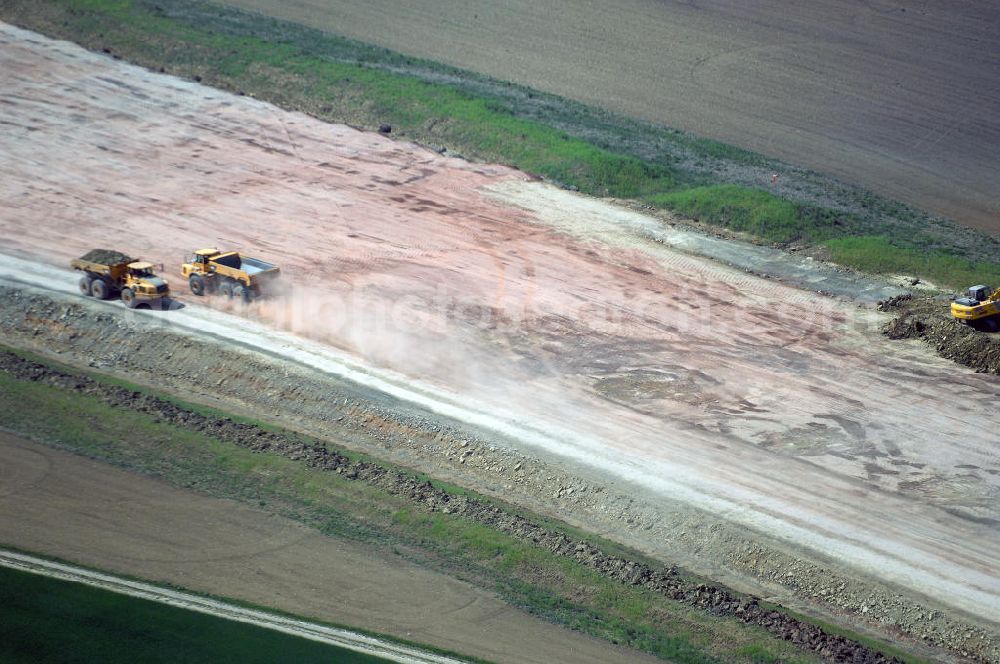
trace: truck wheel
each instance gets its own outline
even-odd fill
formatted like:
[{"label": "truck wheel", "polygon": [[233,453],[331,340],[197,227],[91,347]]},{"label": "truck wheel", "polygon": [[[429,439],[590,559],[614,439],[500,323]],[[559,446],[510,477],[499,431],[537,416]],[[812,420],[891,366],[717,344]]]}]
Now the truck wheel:
[{"label": "truck wheel", "polygon": [[79,284],[79,289],[82,295],[87,296],[91,296],[92,292],[92,281],[89,276],[85,276],[80,279]]},{"label": "truck wheel", "polygon": [[130,288],[126,288],[121,291],[121,298],[124,304],[130,309],[135,308],[137,303],[134,292]]},{"label": "truck wheel", "polygon": [[109,289],[106,283],[101,279],[94,279],[91,285],[91,293],[96,299],[103,300],[107,299],[109,293]]},{"label": "truck wheel", "polygon": [[203,278],[199,275],[195,274],[189,278],[189,286],[192,293],[197,296],[202,296],[205,292],[205,283]]},{"label": "truck wheel", "polygon": [[219,287],[220,293],[228,298],[233,298],[233,284],[228,281],[224,281]]},{"label": "truck wheel", "polygon": [[251,298],[251,292],[242,285],[235,285],[232,290],[232,295],[234,299],[240,300],[245,302],[249,302]]}]

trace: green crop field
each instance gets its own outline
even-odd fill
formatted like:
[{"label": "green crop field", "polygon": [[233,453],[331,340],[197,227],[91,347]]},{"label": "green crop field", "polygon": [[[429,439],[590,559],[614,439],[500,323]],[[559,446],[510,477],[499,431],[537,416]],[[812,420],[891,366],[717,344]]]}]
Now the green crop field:
[{"label": "green crop field", "polygon": [[85,585],[0,567],[0,661],[24,664],[94,662],[105,664],[144,662],[177,662],[215,664],[238,664],[288,662],[336,662],[344,664],[373,664],[387,660],[254,626],[116,593]]}]

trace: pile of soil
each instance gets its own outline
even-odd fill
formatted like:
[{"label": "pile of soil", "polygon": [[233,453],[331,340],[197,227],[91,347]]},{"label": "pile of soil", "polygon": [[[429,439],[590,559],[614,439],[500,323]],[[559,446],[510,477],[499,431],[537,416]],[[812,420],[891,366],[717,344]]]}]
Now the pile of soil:
[{"label": "pile of soil", "polygon": [[920,339],[934,347],[938,354],[982,373],[1000,374],[1000,333],[991,333],[977,330],[959,322],[950,316],[948,304],[940,299],[925,297],[916,297],[908,294],[895,297],[879,303],[878,310],[896,313],[896,317],[883,327],[883,333],[892,339]]},{"label": "pile of soil", "polygon": [[122,253],[114,250],[100,249],[93,249],[80,258],[81,260],[105,265],[117,265],[123,263],[128,263],[133,262],[133,259]]},{"label": "pile of soil", "polygon": [[645,563],[606,553],[589,541],[571,538],[562,533],[534,522],[502,506],[460,494],[451,494],[420,478],[364,460],[354,460],[315,441],[290,432],[268,430],[256,425],[201,414],[151,395],[96,381],[86,375],[66,372],[22,358],[12,353],[1,352],[0,370],[22,380],[36,381],[96,396],[107,405],[144,413],[177,426],[197,431],[256,452],[278,454],[320,470],[337,473],[350,480],[361,481],[407,499],[424,510],[461,516],[547,550],[557,555],[572,559],[607,578],[632,586],[641,587],[716,615],[734,617],[748,624],[757,625],[779,638],[815,652],[832,661],[862,664],[901,664],[901,660],[884,655],[854,640],[830,633],[815,625],[798,619],[776,607],[762,606],[758,598],[739,595],[725,588],[702,583],[686,578],[674,568],[655,568]]}]

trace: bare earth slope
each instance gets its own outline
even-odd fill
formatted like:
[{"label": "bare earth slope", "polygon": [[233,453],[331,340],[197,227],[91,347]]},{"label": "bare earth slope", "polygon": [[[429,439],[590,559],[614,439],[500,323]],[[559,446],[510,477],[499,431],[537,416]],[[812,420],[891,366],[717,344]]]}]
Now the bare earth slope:
[{"label": "bare earth slope", "polygon": [[537,88],[647,120],[681,128],[825,172],[974,227],[1000,233],[995,174],[1000,170],[1000,50],[1000,4],[967,0],[932,0],[916,4],[897,0],[822,0],[811,2],[716,0],[625,0],[618,2],[551,0],[497,3],[424,0],[402,3],[380,0],[361,3],[344,0],[225,0],[231,4]]},{"label": "bare earth slope", "polygon": [[[883,318],[871,312],[668,249],[626,230],[656,220],[535,183],[508,169],[472,164],[140,69],[0,24],[0,120],[6,128],[0,153],[0,238],[5,249],[59,264],[95,246],[109,245],[165,265],[177,293],[187,290],[175,273],[183,253],[207,244],[241,248],[283,265],[291,293],[251,307],[256,323],[196,306],[163,315],[171,323],[340,375],[353,372],[409,400],[511,436],[518,447],[574,464],[651,501],[681,500],[866,573],[995,623],[1000,611],[1000,458],[994,433],[981,422],[996,415],[1000,383],[938,359],[920,345],[888,342],[876,330]],[[72,290],[72,277],[62,270],[10,261],[2,263],[5,280],[22,271],[48,289]],[[637,529],[620,536],[661,556],[663,540]],[[375,375],[387,368],[395,371],[392,384]]]},{"label": "bare earth slope", "polygon": [[[500,662],[608,662],[622,658],[623,649],[550,624],[519,611],[477,588],[361,545],[330,539],[298,523],[235,503],[172,488],[166,484],[34,443],[0,431],[0,543],[40,552],[101,569],[237,599],[327,621],[358,626]],[[629,657],[647,659],[629,650]]]}]

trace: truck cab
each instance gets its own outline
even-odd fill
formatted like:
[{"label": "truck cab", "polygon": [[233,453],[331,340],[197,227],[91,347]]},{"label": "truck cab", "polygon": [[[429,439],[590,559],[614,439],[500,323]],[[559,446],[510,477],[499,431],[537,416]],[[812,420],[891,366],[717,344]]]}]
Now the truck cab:
[{"label": "truck cab", "polygon": [[141,260],[127,264],[124,282],[124,287],[132,290],[136,299],[139,303],[169,296],[169,288],[165,280],[155,274],[153,264]]},{"label": "truck cab", "polygon": [[216,249],[199,249],[190,256],[187,262],[182,265],[182,272],[184,277],[188,278],[193,274],[207,274],[211,272],[210,266],[211,260],[222,253]]}]

